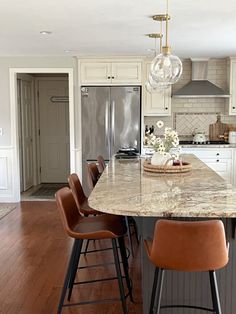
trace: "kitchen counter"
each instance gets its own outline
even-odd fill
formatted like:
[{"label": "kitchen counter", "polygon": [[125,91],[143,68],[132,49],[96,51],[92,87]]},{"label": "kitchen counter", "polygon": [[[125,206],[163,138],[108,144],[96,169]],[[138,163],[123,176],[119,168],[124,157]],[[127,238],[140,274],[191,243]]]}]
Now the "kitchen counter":
[{"label": "kitchen counter", "polygon": [[154,174],[146,173],[143,169],[142,164],[144,160],[112,160],[99,180],[95,188],[89,197],[90,205],[100,211],[110,213],[130,216],[157,217],[236,217],[236,188],[234,188],[197,158],[193,155],[184,155],[184,160],[190,162],[193,168],[191,172],[183,174]]},{"label": "kitchen counter", "polygon": [[[148,314],[154,274],[154,266],[150,262],[143,247],[143,239],[152,238],[156,220],[162,217],[181,220],[196,220],[216,218],[221,219],[225,226],[227,239],[230,243],[230,254],[228,266],[217,272],[219,278],[218,285],[220,294],[222,313],[227,314],[236,313],[236,242],[234,238],[234,233],[236,222],[236,208],[236,190],[202,162],[193,155],[185,155],[184,159],[192,163],[194,170],[185,174],[165,174],[151,175],[144,172],[142,166],[143,160],[111,160],[88,199],[91,206],[105,213],[133,216],[137,224],[140,237],[141,235],[140,246],[141,252],[142,288],[143,314]],[[162,304],[190,304],[212,308],[210,294],[208,272],[194,273],[190,272],[186,273],[166,271],[162,297]],[[165,314],[180,313],[190,313],[182,309],[166,309]]]}]

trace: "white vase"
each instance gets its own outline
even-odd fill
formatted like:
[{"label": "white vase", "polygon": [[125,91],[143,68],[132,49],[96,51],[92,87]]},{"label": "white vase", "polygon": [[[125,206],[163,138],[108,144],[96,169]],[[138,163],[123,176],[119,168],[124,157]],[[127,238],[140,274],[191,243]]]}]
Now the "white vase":
[{"label": "white vase", "polygon": [[[154,153],[151,159],[151,164],[154,165],[165,165],[167,161],[168,161],[167,165],[169,166],[173,165],[173,160],[171,159],[171,155],[169,153],[165,153],[165,155],[161,154],[158,152],[154,152]],[[169,160],[170,159],[172,160]]]}]

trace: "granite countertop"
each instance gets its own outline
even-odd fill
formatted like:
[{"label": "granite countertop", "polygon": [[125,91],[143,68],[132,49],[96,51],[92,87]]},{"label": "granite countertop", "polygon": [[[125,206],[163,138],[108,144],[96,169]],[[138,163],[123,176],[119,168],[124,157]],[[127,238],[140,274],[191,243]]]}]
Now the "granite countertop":
[{"label": "granite countertop", "polygon": [[89,198],[90,205],[100,211],[107,213],[131,216],[171,217],[236,217],[236,188],[234,188],[197,158],[193,155],[185,155],[184,160],[192,163],[192,172],[179,174],[150,174],[145,172],[142,167],[143,159],[127,160],[118,160],[112,159],[100,178]]},{"label": "granite countertop", "polygon": [[[179,145],[183,148],[203,148],[207,149],[216,148],[236,148],[236,144],[181,144]],[[144,150],[149,149],[149,150],[153,148],[152,147],[147,145],[145,145],[143,146]]]}]

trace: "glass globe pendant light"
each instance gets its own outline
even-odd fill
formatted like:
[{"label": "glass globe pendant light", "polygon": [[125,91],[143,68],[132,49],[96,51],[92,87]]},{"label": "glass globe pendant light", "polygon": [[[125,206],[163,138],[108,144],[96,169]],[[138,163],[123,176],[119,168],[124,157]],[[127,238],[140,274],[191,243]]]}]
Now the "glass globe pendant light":
[{"label": "glass globe pendant light", "polygon": [[162,48],[161,53],[156,56],[153,60],[151,64],[150,75],[157,85],[164,88],[176,83],[181,76],[182,72],[182,63],[179,57],[171,54],[171,49],[168,43],[168,22],[170,19],[168,12],[168,0],[167,1],[167,14],[157,15],[153,16],[153,20],[158,21],[165,21],[166,25],[165,44]]},{"label": "glass globe pendant light", "polygon": [[[145,87],[148,92],[151,93],[157,89],[159,87],[157,82],[153,80],[152,76],[149,73],[148,79],[145,84]],[[150,38],[154,38],[155,40],[155,50],[154,48],[155,58],[157,55],[157,39],[160,39],[160,51],[161,53],[162,41],[163,34],[161,32],[159,33],[153,33],[145,35],[148,36]]]}]

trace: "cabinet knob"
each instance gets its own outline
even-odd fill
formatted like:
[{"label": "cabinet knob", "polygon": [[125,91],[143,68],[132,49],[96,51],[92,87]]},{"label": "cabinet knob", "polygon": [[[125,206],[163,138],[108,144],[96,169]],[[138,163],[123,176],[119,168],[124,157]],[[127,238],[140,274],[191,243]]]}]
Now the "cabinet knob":
[{"label": "cabinet knob", "polygon": [[165,107],[165,110],[168,110],[168,107]]},{"label": "cabinet knob", "polygon": [[111,79],[111,77],[109,76],[106,78]]},{"label": "cabinet knob", "polygon": [[113,79],[116,77],[112,76],[112,80]]},{"label": "cabinet knob", "polygon": [[219,159],[217,159],[216,162],[219,162]]},{"label": "cabinet knob", "polygon": [[217,156],[219,156],[219,153],[216,153]]},{"label": "cabinet knob", "polygon": [[235,109],[235,107],[231,107],[234,109]]}]

